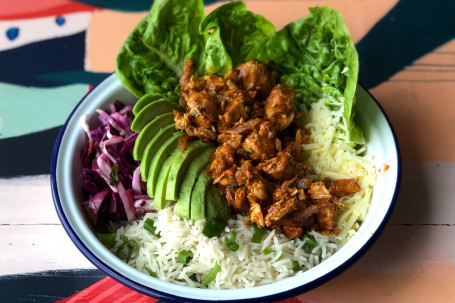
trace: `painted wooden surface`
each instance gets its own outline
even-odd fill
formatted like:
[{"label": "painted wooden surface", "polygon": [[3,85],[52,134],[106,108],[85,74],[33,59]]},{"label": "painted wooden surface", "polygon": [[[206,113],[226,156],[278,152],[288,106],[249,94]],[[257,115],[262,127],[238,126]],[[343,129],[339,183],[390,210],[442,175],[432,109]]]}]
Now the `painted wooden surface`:
[{"label": "painted wooden surface", "polygon": [[[270,1],[252,0],[246,2],[249,9],[262,14],[272,21],[278,29],[290,21],[307,14],[306,6],[327,4],[341,10],[359,50],[361,65],[360,77],[385,110],[396,131],[401,149],[403,164],[401,189],[394,212],[378,241],[349,269],[329,282],[298,297],[299,301],[328,303],[339,302],[455,302],[455,175],[455,32],[436,42],[426,40],[424,30],[420,41],[407,41],[418,48],[420,44],[437,45],[419,55],[409,52],[409,58],[399,52],[407,47],[394,50],[396,57],[405,56],[400,65],[389,68],[390,61],[371,63],[368,58],[374,59],[370,46],[391,45],[380,33],[388,30],[388,24],[411,17],[399,15],[402,8],[411,7],[406,12],[419,22],[437,26],[438,22],[426,22],[420,14],[427,1],[415,2],[415,13],[411,1],[338,0],[318,1]],[[34,126],[36,133],[26,127],[20,132],[10,132],[1,122],[10,119],[21,119],[19,110],[7,119],[7,111],[14,99],[14,90],[7,95],[3,82],[13,85],[18,93],[31,88],[56,89],[52,85],[27,78],[22,83],[9,81],[0,69],[0,184],[0,290],[15,301],[49,302],[59,300],[85,288],[104,277],[74,246],[62,227],[53,207],[48,171],[51,146],[45,152],[29,154],[22,159],[28,166],[15,163],[8,165],[25,148],[39,148],[21,143],[20,138],[41,138],[55,135],[66,116]],[[59,95],[73,94],[82,96],[92,83],[89,77],[101,76],[113,71],[115,55],[127,34],[144,15],[143,11],[127,12],[115,11],[110,8],[96,9],[89,5],[60,0],[39,1],[34,11],[21,0],[8,9],[5,1],[0,4],[0,25],[11,24],[11,19],[20,25],[22,20],[83,12],[85,17],[84,53],[80,67],[86,73],[76,81],[72,78],[64,85],[59,85]],[[50,289],[58,276],[66,284],[76,283],[74,287],[60,293]],[[59,110],[63,112],[70,110],[77,100],[67,100]],[[15,51],[0,44],[0,62],[6,51]],[[398,33],[402,32],[405,40],[413,35],[400,28],[394,28]],[[443,20],[455,29],[455,18]],[[362,71],[362,65],[375,66],[374,70]],[[21,43],[26,46],[34,39],[33,35]],[[206,7],[208,12],[220,4],[216,3]],[[22,285],[21,292],[13,291],[15,285]],[[15,106],[27,106],[20,99]],[[440,4],[450,11],[450,3]],[[388,56],[388,49],[383,49],[384,59]],[[67,31],[75,39],[73,28]],[[442,11],[438,18],[448,18]],[[424,18],[437,18],[433,13]],[[435,27],[433,31],[448,31]],[[25,283],[24,276],[33,282]],[[74,86],[85,85],[86,89]]]}]

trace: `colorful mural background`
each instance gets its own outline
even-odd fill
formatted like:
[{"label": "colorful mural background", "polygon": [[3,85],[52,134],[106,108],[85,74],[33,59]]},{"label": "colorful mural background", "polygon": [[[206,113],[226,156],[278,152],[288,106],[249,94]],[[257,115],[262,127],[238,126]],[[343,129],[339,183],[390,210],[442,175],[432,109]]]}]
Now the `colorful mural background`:
[{"label": "colorful mural background", "polygon": [[[308,6],[329,5],[340,10],[346,21],[359,52],[360,64],[359,81],[373,93],[390,118],[397,133],[405,166],[403,187],[392,223],[400,226],[396,237],[400,237],[401,227],[409,224],[419,226],[449,224],[441,233],[453,237],[453,219],[450,215],[455,209],[450,203],[455,172],[455,19],[455,1],[371,0],[330,0],[298,1],[283,0],[271,1],[251,0],[246,2],[249,9],[266,17],[279,29],[290,21],[306,15]],[[119,0],[34,0],[0,1],[0,184],[3,191],[0,195],[0,202],[4,210],[0,223],[9,226],[21,206],[10,205],[20,192],[26,197],[28,183],[44,189],[43,181],[49,173],[52,148],[61,126],[80,99],[95,85],[114,71],[116,54],[125,38],[151,6],[152,0],[123,1]],[[71,270],[61,274],[58,280],[62,287],[54,299],[68,296],[102,278],[103,274],[96,270],[80,272]],[[35,288],[38,293],[41,283],[55,283],[53,273],[31,273],[27,279],[29,289]],[[8,289],[12,300],[19,294],[11,290],[18,279],[0,277],[0,290]],[[213,10],[221,2],[205,1],[207,12]],[[48,196],[37,200],[48,203],[45,210],[53,208]],[[454,262],[455,258],[448,253],[442,261]],[[20,273],[5,266],[5,274]],[[20,187],[15,180],[19,177],[26,177]],[[453,280],[455,276],[453,266],[447,275]],[[326,302],[333,302],[330,295],[325,295]],[[58,269],[78,266],[72,265],[53,268]],[[407,239],[407,234],[403,232],[402,239]],[[416,205],[421,209],[416,211],[412,204]],[[4,240],[6,245],[15,241]],[[45,176],[37,179],[33,176]],[[53,300],[46,298],[42,302]]]}]

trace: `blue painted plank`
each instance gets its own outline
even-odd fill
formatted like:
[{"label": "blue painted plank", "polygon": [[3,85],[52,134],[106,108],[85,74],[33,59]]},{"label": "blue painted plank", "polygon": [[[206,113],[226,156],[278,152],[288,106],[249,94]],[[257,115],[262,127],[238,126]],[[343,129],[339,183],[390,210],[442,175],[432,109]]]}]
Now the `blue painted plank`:
[{"label": "blue painted plank", "polygon": [[18,176],[48,174],[50,173],[50,166],[53,147],[58,134],[60,130],[60,127],[55,127],[47,130],[27,135],[0,140],[0,178],[9,178]]},{"label": "blue painted plank", "polygon": [[107,276],[98,270],[63,270],[61,271],[50,271],[30,274],[18,275],[0,276],[0,286],[1,302],[32,302],[43,303],[54,302],[68,297],[92,285]]}]

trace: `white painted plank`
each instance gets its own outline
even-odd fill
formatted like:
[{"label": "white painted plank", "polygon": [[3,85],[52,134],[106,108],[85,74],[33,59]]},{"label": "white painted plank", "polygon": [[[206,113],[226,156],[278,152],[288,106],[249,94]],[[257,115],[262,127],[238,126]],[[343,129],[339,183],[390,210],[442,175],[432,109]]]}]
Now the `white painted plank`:
[{"label": "white painted plank", "polygon": [[61,269],[78,269],[95,268],[80,252],[72,242],[65,232],[61,225],[2,225],[0,228],[0,246],[2,249],[0,256],[0,275],[19,274]]},{"label": "white painted plank", "polygon": [[54,207],[51,191],[49,175],[41,175],[43,176],[24,177],[8,179],[0,179],[0,206],[2,211],[0,213],[0,224],[56,224],[60,223]]}]

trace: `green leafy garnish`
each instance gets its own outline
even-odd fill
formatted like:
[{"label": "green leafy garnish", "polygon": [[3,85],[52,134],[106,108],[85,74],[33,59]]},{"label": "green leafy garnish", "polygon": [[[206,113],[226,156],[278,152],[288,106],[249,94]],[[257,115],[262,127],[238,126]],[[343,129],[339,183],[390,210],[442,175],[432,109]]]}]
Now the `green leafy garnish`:
[{"label": "green leafy garnish", "polygon": [[215,217],[213,218],[207,219],[203,227],[202,232],[204,235],[210,238],[220,235],[224,229],[228,224],[229,223],[225,220],[220,218]]},{"label": "green leafy garnish", "polygon": [[191,260],[193,257],[193,253],[190,251],[186,250],[182,250],[178,255],[177,260],[179,262],[185,264],[183,265],[188,265],[188,264]]},{"label": "green leafy garnish", "polygon": [[266,255],[267,255],[271,253],[272,252],[267,246],[265,249],[264,247],[263,254]]},{"label": "green leafy garnish", "polygon": [[120,246],[119,246],[115,253],[118,257],[123,259],[128,263],[137,247],[137,243],[136,241],[132,239],[127,239],[129,238],[122,234],[121,239],[124,243]]},{"label": "green leafy garnish", "polygon": [[116,242],[115,237],[115,233],[110,233],[106,234],[98,233],[97,235],[100,242],[108,248],[112,248],[115,246]]},{"label": "green leafy garnish", "polygon": [[292,266],[293,270],[298,270],[300,269],[300,265],[298,261],[294,260],[292,262]]},{"label": "green leafy garnish", "polygon": [[144,223],[144,229],[146,230],[154,236],[158,238],[161,238],[160,233],[157,233],[156,230],[156,226],[154,226],[154,221],[152,219],[148,218],[147,218]]},{"label": "green leafy garnish", "polygon": [[118,176],[119,168],[117,164],[118,163],[114,163],[111,169],[110,176],[110,184],[111,186],[115,186],[119,184],[119,180]]},{"label": "green leafy garnish", "polygon": [[314,237],[308,234],[304,234],[303,238],[302,236],[302,241],[304,242],[303,249],[308,253],[312,253],[313,249],[318,245]]},{"label": "green leafy garnish", "polygon": [[221,273],[221,268],[217,261],[214,266],[210,272],[204,277],[202,278],[201,283],[206,286],[211,282],[214,280],[215,280],[216,276],[220,271]]},{"label": "green leafy garnish", "polygon": [[151,276],[155,278],[157,278],[157,274],[153,271],[147,266],[145,265],[144,267],[149,274]]},{"label": "green leafy garnish", "polygon": [[252,243],[259,243],[261,242],[264,235],[266,231],[266,229],[264,228],[260,228],[255,224],[253,224],[254,233],[253,234],[251,240]]},{"label": "green leafy garnish", "polygon": [[228,240],[225,236],[224,241],[225,244],[231,251],[236,252],[239,248],[239,244],[235,241],[236,239],[236,234],[237,233],[233,232]]},{"label": "green leafy garnish", "polygon": [[198,277],[196,273],[194,273],[190,276],[189,277],[190,279],[196,282],[200,282],[198,281]]}]

